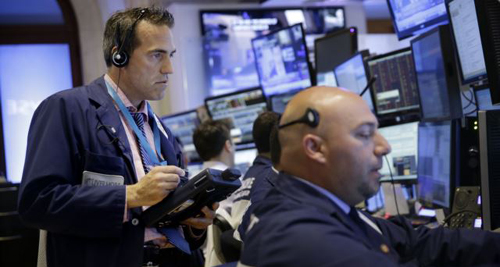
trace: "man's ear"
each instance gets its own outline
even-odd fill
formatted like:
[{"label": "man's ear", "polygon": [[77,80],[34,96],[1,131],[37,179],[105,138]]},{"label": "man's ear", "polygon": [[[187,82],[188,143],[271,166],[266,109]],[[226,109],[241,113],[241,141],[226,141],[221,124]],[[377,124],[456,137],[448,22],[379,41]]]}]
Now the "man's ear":
[{"label": "man's ear", "polygon": [[229,153],[233,152],[232,151],[232,147],[233,145],[231,141],[230,140],[226,140],[225,144],[224,145],[224,150]]},{"label": "man's ear", "polygon": [[302,142],[303,148],[306,155],[306,156],[315,161],[319,163],[324,164],[326,163],[326,158],[324,152],[324,144],[325,144],[322,138],[316,135],[311,134],[307,134],[303,137]]}]

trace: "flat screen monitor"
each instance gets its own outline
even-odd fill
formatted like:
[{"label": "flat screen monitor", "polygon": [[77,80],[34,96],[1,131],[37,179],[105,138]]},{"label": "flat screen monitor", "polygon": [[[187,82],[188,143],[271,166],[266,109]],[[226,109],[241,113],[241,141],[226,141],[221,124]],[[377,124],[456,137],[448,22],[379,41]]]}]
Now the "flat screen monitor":
[{"label": "flat screen monitor", "polygon": [[390,181],[392,180],[400,182],[408,181],[406,182],[416,181],[417,177],[418,151],[418,122],[407,123],[379,128],[379,132],[388,142],[392,148],[391,153],[386,156],[387,160],[383,159],[383,166],[380,172],[383,176],[380,181]]},{"label": "flat screen monitor", "polygon": [[235,168],[237,168],[241,173],[243,175],[245,174],[250,166],[252,166],[253,162],[257,156],[258,152],[256,148],[246,148],[242,149],[238,149],[235,153]]},{"label": "flat screen monitor", "polygon": [[450,23],[453,30],[454,42],[457,53],[462,83],[465,84],[486,79],[486,67],[484,57],[483,50],[474,0],[446,0],[446,4],[450,19]]},{"label": "flat screen monitor", "polygon": [[448,19],[445,5],[443,0],[387,0],[393,23],[396,32],[400,40],[411,36],[420,34],[435,26],[448,23]]},{"label": "flat screen monitor", "polygon": [[296,93],[285,93],[287,94],[274,95],[270,97],[270,106],[272,111],[282,114],[284,111],[288,103],[293,97]]},{"label": "flat screen monitor", "polygon": [[[366,50],[357,53],[350,58],[346,61],[342,63],[334,69],[334,71],[338,86],[344,88],[357,94],[360,94],[367,84],[368,83],[367,68],[365,61],[365,57],[369,57],[369,52]],[[369,90],[364,93],[362,97],[367,103],[372,111],[374,110],[373,100],[372,99],[371,90]]]},{"label": "flat screen monitor", "polygon": [[300,90],[311,86],[310,66],[308,58],[308,54],[303,31],[301,23],[252,39],[252,45],[260,83],[266,95],[268,96]]},{"label": "flat screen monitor", "polygon": [[299,23],[303,23],[305,33],[312,36],[336,31],[345,27],[344,7],[327,6],[325,7],[290,8],[283,9],[209,10],[200,11],[202,35],[203,35],[204,61],[210,95],[219,95],[247,88],[259,86],[259,82],[251,44],[251,39],[285,27]]},{"label": "flat screen monitor", "polygon": [[451,47],[450,29],[448,25],[442,25],[412,40],[411,44],[415,67],[417,86],[419,92],[421,116],[424,121],[435,121],[460,118],[462,113],[460,90],[458,83],[458,78],[456,74],[454,56]]},{"label": "flat screen monitor", "polygon": [[373,92],[377,113],[380,116],[384,116],[418,111],[419,107],[419,98],[415,75],[413,58],[411,53],[411,49],[404,49],[371,58],[367,62],[371,76],[377,78],[371,88]]},{"label": "flat screen monitor", "polygon": [[183,151],[191,163],[192,162],[197,162],[202,160],[197,153],[195,147],[193,143],[193,133],[196,128],[200,123],[196,110],[191,110],[185,112],[169,115],[161,118],[162,122],[170,129],[173,135],[179,139],[183,147]]},{"label": "flat screen monitor", "polygon": [[500,31],[500,2],[497,0],[475,0],[476,13],[477,15],[480,33],[488,79],[488,83],[490,90],[492,102],[494,105],[500,104]]},{"label": "flat screen monitor", "polygon": [[493,105],[492,102],[489,88],[485,88],[483,89],[476,89],[475,92],[475,97],[478,111],[479,110],[500,110],[500,105]]},{"label": "flat screen monitor", "polygon": [[211,97],[205,99],[205,104],[210,115],[213,120],[228,120],[232,128],[231,131],[233,137],[236,143],[248,143],[253,141],[252,133],[253,123],[259,114],[267,110],[267,103],[264,95],[262,89],[258,88],[254,88],[223,95]]},{"label": "flat screen monitor", "polygon": [[456,168],[458,167],[459,150],[457,144],[458,138],[456,138],[458,124],[454,121],[449,120],[438,122],[421,122],[419,126],[418,139],[418,164],[417,168],[418,186],[418,200],[425,206],[431,208],[450,208],[452,203],[454,188],[457,183],[458,172]]},{"label": "flat screen monitor", "polygon": [[327,73],[333,71],[333,69],[350,58],[353,54],[357,52],[358,47],[357,38],[357,30],[354,26],[349,28],[337,31],[315,40],[314,45],[315,55],[316,73]]},{"label": "flat screen monitor", "polygon": [[336,87],[338,86],[333,69],[332,70],[332,71],[320,73],[318,71],[316,74],[316,84],[319,86],[327,86]]}]

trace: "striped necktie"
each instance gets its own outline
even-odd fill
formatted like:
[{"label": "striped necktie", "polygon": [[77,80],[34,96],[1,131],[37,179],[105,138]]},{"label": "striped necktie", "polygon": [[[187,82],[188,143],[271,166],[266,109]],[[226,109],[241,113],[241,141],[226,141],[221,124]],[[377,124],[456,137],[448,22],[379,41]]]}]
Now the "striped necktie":
[{"label": "striped necktie", "polygon": [[[140,142],[138,137],[136,135],[136,140],[140,151],[141,159],[143,166],[145,174],[146,174],[150,171],[153,166],[152,162],[148,154],[145,149]],[[144,113],[138,112],[132,112],[132,107],[127,108],[129,109],[130,113],[134,120],[137,126],[140,130],[143,136],[147,139],[146,136],[144,126],[146,120],[146,116]]]}]

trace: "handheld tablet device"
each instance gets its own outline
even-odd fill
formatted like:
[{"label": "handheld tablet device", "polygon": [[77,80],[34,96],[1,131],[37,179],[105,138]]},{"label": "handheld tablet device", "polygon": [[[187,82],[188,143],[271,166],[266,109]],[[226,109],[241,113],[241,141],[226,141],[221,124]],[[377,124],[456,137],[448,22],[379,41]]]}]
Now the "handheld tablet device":
[{"label": "handheld tablet device", "polygon": [[142,217],[145,224],[149,227],[153,226],[162,227],[176,224],[188,218],[194,217],[199,214],[201,209],[205,206],[211,207],[214,202],[219,202],[225,199],[241,186],[241,181],[238,179],[241,175],[240,170],[229,168],[223,171],[207,168],[189,180],[187,183],[171,192],[166,198],[143,212]]}]

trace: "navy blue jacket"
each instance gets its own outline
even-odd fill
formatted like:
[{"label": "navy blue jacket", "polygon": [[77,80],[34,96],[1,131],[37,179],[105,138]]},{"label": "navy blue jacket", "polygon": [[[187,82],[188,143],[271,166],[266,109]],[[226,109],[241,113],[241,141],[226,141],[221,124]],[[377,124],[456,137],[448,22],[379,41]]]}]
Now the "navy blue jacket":
[{"label": "navy blue jacket", "polygon": [[[137,208],[130,210],[128,223],[123,222],[126,201],[125,186],[81,186],[83,170],[104,174],[123,176],[125,185],[137,183],[131,152],[126,133],[112,99],[108,94],[103,76],[88,85],[60,92],[44,100],[36,110],[32,120],[29,133],[26,158],[19,198],[19,212],[24,222],[33,227],[47,230],[47,266],[132,266],[136,267],[142,265],[142,254],[144,239],[144,226],[140,219],[142,208]],[[161,134],[161,151],[168,163],[183,167],[181,151],[168,128],[164,127],[169,138]]]},{"label": "navy blue jacket", "polygon": [[374,247],[368,238],[354,225],[346,214],[329,199],[314,188],[284,173],[280,173],[274,187],[262,202],[255,207],[244,243],[244,248],[240,261],[247,266],[344,266],[445,266],[500,265],[500,234],[477,230],[451,230],[440,227],[432,230],[425,227],[414,229],[406,219],[391,221],[374,218],[366,214],[382,231],[384,242],[388,247]]}]

